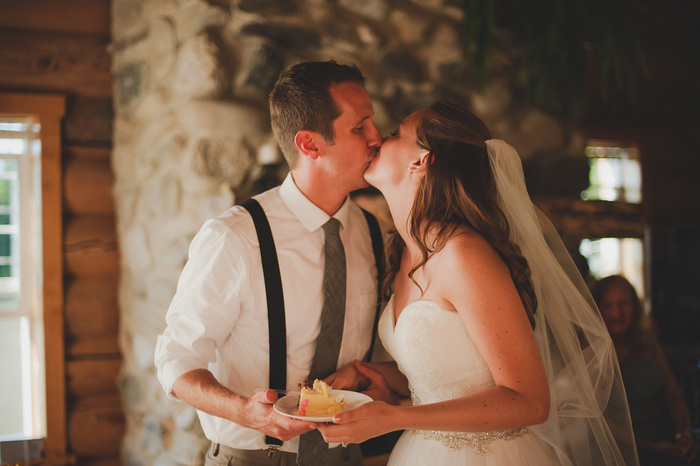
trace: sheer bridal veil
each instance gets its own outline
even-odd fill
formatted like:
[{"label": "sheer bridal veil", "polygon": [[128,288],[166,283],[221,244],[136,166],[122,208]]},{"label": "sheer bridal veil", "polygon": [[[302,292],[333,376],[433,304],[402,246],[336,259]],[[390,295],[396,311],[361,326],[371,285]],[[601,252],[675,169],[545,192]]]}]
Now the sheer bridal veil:
[{"label": "sheer bridal veil", "polygon": [[535,332],[548,376],[551,395],[550,418],[543,424],[529,428],[553,447],[562,465],[587,466],[638,465],[628,406],[615,351],[605,325],[585,284],[552,224],[532,203],[526,189],[520,157],[512,146],[500,140],[487,140],[486,144],[498,192],[498,202],[509,222],[512,241],[518,245],[530,268],[532,282],[538,299]]}]

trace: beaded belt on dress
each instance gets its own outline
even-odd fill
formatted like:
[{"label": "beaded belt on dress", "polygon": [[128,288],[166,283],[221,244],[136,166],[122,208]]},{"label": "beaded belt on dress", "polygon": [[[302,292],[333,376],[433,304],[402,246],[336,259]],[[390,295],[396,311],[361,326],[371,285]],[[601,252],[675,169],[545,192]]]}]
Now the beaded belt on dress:
[{"label": "beaded belt on dress", "polygon": [[[525,427],[517,428],[499,431],[479,432],[455,432],[424,430],[415,430],[414,433],[421,435],[424,439],[440,442],[452,450],[455,451],[466,445],[472,447],[478,455],[489,453],[488,444],[496,440],[511,440],[519,438],[527,434],[530,431]],[[411,386],[411,397],[414,405],[420,405],[421,403]]]}]

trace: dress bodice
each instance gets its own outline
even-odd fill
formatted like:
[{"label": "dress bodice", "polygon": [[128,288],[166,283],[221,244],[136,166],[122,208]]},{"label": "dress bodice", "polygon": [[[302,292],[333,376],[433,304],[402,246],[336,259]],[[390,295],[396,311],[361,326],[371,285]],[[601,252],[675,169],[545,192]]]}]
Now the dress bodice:
[{"label": "dress bodice", "polygon": [[493,377],[482,356],[474,344],[458,313],[447,310],[428,300],[418,300],[407,305],[400,314],[396,324],[394,320],[394,297],[392,296],[384,310],[380,320],[379,333],[385,348],[397,363],[400,371],[407,377],[414,396],[414,402],[425,404],[461,397],[478,392],[495,385]]}]

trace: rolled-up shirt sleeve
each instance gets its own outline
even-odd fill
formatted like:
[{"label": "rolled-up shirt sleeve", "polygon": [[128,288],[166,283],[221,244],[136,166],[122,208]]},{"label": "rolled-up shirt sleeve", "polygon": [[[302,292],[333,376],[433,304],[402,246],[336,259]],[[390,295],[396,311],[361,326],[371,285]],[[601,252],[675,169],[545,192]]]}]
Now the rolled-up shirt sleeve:
[{"label": "rolled-up shirt sleeve", "polygon": [[239,292],[248,279],[246,262],[243,258],[246,248],[242,247],[240,239],[227,223],[215,219],[207,222],[194,238],[190,246],[188,260],[179,279],[177,290],[166,315],[166,329],[158,338],[155,353],[155,364],[159,380],[169,398],[175,398],[172,393],[174,381],[183,374],[196,369],[206,369],[216,361],[217,350],[231,334],[239,317],[241,308]]}]

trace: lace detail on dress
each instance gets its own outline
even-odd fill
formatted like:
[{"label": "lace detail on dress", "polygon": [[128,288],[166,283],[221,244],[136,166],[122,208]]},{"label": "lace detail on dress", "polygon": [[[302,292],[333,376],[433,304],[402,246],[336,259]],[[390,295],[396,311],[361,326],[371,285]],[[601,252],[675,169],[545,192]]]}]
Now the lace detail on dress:
[{"label": "lace detail on dress", "polygon": [[[451,432],[445,431],[415,430],[414,432],[420,435],[427,440],[438,441],[454,451],[459,449],[466,445],[472,447],[478,456],[489,453],[488,444],[496,440],[511,440],[519,438],[530,432],[525,426],[517,428],[499,431],[481,432]],[[409,387],[411,394],[411,398],[414,405],[421,405],[420,400],[409,383]]]}]

